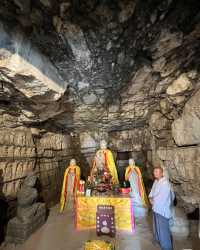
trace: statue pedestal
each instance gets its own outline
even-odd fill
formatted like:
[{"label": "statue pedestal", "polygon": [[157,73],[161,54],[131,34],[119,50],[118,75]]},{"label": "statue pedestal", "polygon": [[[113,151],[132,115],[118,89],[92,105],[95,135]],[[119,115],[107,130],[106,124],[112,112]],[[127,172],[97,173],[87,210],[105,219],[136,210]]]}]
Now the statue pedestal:
[{"label": "statue pedestal", "polygon": [[45,223],[46,215],[46,211],[45,204],[43,203],[37,203],[38,207],[37,213],[35,215],[31,216],[30,220],[28,220],[25,222],[20,221],[20,219],[16,217],[15,217],[9,221],[7,228],[6,242],[11,243],[16,243],[14,244],[22,243],[34,232]]},{"label": "statue pedestal", "polygon": [[148,209],[146,207],[140,206],[136,204],[135,205],[133,201],[133,203],[134,217],[137,218],[142,218],[147,216],[148,214]]}]

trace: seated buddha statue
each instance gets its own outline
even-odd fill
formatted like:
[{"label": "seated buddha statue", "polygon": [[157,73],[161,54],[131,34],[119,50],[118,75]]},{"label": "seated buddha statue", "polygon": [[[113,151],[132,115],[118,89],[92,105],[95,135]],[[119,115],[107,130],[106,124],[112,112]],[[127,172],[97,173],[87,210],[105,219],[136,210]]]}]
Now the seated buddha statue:
[{"label": "seated buddha statue", "polygon": [[107,148],[107,142],[104,140],[103,139],[100,143],[100,148],[96,153],[94,159],[93,164],[90,175],[92,179],[93,178],[99,178],[102,180],[101,181],[105,182],[107,181],[112,183],[113,184],[117,184],[119,183],[118,178],[118,176],[114,160],[112,152],[108,149]]}]

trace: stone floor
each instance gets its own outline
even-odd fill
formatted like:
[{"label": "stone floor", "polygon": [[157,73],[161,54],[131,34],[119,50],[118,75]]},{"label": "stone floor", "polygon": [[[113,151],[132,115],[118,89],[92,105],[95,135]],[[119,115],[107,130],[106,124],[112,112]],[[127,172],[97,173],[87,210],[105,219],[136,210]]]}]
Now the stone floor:
[{"label": "stone floor", "polygon": [[[116,250],[159,250],[159,247],[152,244],[151,218],[149,217],[144,221],[136,221],[136,231],[134,235],[128,233],[122,232],[118,232],[115,239],[107,237],[97,237],[95,231],[93,230],[76,231],[74,228],[73,219],[73,215],[71,211],[66,211],[62,214],[59,214],[58,207],[55,207],[50,210],[50,213],[46,224],[30,237],[24,244],[15,246],[11,244],[2,246],[0,250],[83,250],[84,242],[89,239],[104,239],[114,242]],[[189,239],[186,240],[182,239],[174,239],[174,250],[181,250],[185,249],[190,250],[200,250],[200,243],[197,239],[196,241]]]}]

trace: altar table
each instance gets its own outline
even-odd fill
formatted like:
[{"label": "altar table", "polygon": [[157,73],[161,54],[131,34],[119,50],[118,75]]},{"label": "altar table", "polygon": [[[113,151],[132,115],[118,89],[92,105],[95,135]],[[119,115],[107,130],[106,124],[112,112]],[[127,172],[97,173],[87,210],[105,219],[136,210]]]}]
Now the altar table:
[{"label": "altar table", "polygon": [[115,221],[116,229],[119,230],[125,230],[130,232],[134,232],[134,221],[133,210],[132,201],[130,197],[126,196],[119,196],[121,197],[115,196],[111,197],[101,196],[93,196],[89,197],[83,196],[78,196],[76,200],[76,228],[79,229],[87,229],[96,228],[96,217],[97,205],[109,205],[114,206],[115,212]]}]

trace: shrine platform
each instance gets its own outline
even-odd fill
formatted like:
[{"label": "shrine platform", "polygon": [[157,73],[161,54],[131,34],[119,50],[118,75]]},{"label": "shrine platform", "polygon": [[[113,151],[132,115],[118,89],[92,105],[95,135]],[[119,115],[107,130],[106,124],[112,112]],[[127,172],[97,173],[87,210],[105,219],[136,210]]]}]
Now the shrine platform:
[{"label": "shrine platform", "polygon": [[119,196],[93,196],[89,197],[83,196],[78,196],[76,202],[76,229],[92,229],[96,228],[96,218],[97,206],[100,205],[110,205],[114,207],[114,212],[116,229],[133,233],[135,228],[134,223],[134,213],[131,198],[128,196],[123,195]]}]

